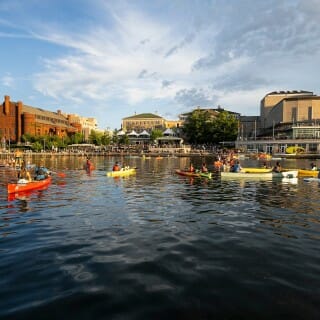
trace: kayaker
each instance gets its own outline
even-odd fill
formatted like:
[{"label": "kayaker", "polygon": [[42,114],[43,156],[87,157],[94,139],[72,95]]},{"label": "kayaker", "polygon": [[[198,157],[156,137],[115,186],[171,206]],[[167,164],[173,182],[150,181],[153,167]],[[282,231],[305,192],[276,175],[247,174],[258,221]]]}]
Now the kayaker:
[{"label": "kayaker", "polygon": [[208,171],[208,169],[205,162],[204,164],[203,162],[201,170],[203,173],[207,173]]},{"label": "kayaker", "polygon": [[276,164],[273,168],[272,171],[275,172],[281,172],[281,167],[280,162],[276,162]]},{"label": "kayaker", "polygon": [[195,168],[194,168],[192,163],[190,163],[189,170],[189,172],[195,172]]},{"label": "kayaker", "polygon": [[32,181],[32,180],[31,176],[29,172],[26,168],[24,163],[23,161],[20,171],[18,173],[18,183],[23,181],[23,180],[28,182]]},{"label": "kayaker", "polygon": [[317,166],[313,163],[311,163],[311,170],[316,171],[318,170]]},{"label": "kayaker", "polygon": [[118,162],[116,162],[113,167],[112,171],[120,171],[121,169],[121,168]]},{"label": "kayaker", "polygon": [[242,168],[239,162],[240,161],[236,161],[234,165],[232,167],[232,172],[240,172]]},{"label": "kayaker", "polygon": [[35,180],[42,180],[46,179],[49,175],[50,173],[48,169],[44,166],[43,161],[40,161],[40,163],[38,167],[36,167],[35,171],[36,177],[35,175]]},{"label": "kayaker", "polygon": [[124,163],[123,162],[122,168],[120,170],[122,171],[129,170],[130,167],[128,166]]},{"label": "kayaker", "polygon": [[86,170],[88,171],[92,170],[93,165],[89,157],[87,157],[86,164]]}]

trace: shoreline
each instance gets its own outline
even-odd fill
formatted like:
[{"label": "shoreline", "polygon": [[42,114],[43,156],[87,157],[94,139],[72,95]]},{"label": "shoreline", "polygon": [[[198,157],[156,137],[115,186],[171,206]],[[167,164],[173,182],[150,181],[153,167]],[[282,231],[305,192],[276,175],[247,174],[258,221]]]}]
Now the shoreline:
[{"label": "shoreline", "polygon": [[[29,152],[21,153],[21,157],[27,158],[30,157],[98,157],[103,157],[107,156],[118,157],[126,157],[153,158],[163,158],[198,157],[215,157],[221,155],[213,152],[208,152],[198,151],[186,153],[164,152],[152,152],[148,153],[132,152],[103,152],[57,152],[59,153],[51,152]],[[320,154],[274,154],[269,161],[273,160],[298,159],[309,159],[313,160],[320,159]],[[0,152],[0,159],[3,160],[10,158],[15,158],[15,152]],[[242,157],[239,160],[249,159],[252,158],[252,154],[241,154]],[[262,161],[266,161],[265,159]]]}]

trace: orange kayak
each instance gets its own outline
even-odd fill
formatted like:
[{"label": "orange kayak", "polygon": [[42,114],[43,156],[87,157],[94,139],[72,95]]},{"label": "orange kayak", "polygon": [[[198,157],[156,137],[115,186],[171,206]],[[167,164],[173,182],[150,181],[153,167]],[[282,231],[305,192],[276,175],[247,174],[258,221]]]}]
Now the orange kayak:
[{"label": "orange kayak", "polygon": [[49,177],[43,180],[27,182],[28,183],[8,183],[7,190],[8,190],[8,194],[15,193],[17,193],[27,191],[38,189],[40,189],[45,186],[49,185],[51,182],[51,176],[49,176]]}]

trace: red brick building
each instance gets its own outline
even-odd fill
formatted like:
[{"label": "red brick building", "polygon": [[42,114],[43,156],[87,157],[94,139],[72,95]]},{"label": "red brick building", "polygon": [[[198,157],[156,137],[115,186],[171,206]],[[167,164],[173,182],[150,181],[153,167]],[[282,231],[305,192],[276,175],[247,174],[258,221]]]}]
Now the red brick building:
[{"label": "red brick building", "polygon": [[81,132],[81,125],[69,123],[68,119],[62,114],[60,110],[56,112],[47,111],[42,109],[25,105],[20,101],[16,102],[10,101],[10,97],[6,95],[3,103],[0,108],[0,139],[17,143],[21,142],[21,137],[23,134],[38,135],[56,135],[60,137],[69,136],[77,132]]}]

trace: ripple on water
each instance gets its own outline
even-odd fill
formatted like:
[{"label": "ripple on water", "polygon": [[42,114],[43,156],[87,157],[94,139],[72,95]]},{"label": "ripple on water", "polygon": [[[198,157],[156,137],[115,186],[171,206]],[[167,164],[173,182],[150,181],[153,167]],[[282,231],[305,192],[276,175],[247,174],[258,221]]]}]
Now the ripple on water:
[{"label": "ripple on water", "polygon": [[[89,175],[81,170],[67,170],[65,178],[54,181],[49,188],[24,199],[15,199],[9,202],[1,193],[0,198],[0,305],[0,317],[10,314],[15,318],[28,319],[58,318],[97,319],[101,318],[160,319],[167,317],[176,319],[225,318],[261,318],[262,313],[266,319],[276,318],[280,313],[284,317],[312,319],[318,315],[319,249],[319,187],[299,180],[296,184],[273,181],[223,181],[217,176],[210,180],[185,178],[172,174],[173,169],[187,165],[186,159],[166,159],[144,162],[140,159],[128,159],[130,165],[139,167],[136,176],[110,180],[105,174],[115,158],[96,160],[98,169]],[[72,167],[67,159],[63,167]]]}]

